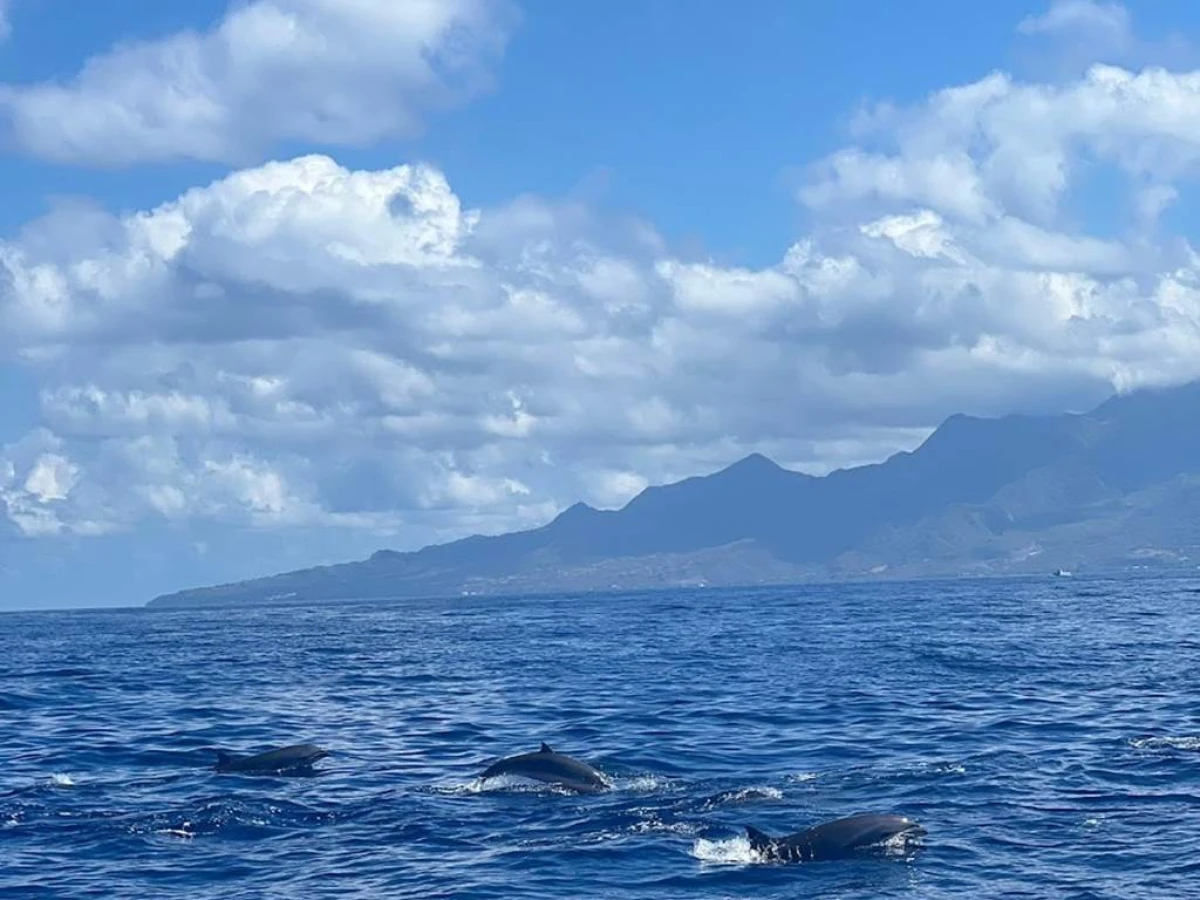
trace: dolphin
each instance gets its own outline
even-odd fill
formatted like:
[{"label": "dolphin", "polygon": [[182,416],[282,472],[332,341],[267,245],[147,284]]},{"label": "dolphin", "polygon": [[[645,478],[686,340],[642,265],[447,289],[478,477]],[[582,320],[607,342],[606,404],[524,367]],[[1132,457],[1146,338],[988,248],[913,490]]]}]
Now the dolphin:
[{"label": "dolphin", "polygon": [[863,814],[843,818],[817,825],[784,837],[772,837],[748,825],[746,831],[752,849],[769,861],[802,862],[847,858],[866,848],[882,843],[902,834],[907,845],[910,840],[927,834],[927,830],[912,819],[899,815]]},{"label": "dolphin", "polygon": [[249,756],[237,756],[218,750],[215,770],[219,772],[234,772],[248,774],[265,774],[282,773],[311,774],[313,763],[330,755],[328,752],[311,744],[297,744]]},{"label": "dolphin", "polygon": [[513,775],[562,786],[578,792],[589,793],[603,791],[611,786],[606,777],[592,766],[564,754],[559,753],[543,742],[539,750],[501,759],[488,767],[479,777],[485,779],[503,775]]}]

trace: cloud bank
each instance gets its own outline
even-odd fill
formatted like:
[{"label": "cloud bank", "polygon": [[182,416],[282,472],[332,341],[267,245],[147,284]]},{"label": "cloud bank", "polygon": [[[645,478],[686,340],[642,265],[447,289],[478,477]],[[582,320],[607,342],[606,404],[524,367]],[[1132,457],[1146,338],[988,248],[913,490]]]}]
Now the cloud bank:
[{"label": "cloud bank", "polygon": [[[0,452],[0,519],[11,536],[96,535],[204,523],[263,529],[333,528],[399,546],[540,524],[577,499],[611,508],[646,486],[726,464],[754,449],[809,472],[872,460],[913,445],[950,412],[990,414],[1089,405],[1109,391],[1200,377],[1200,259],[1171,216],[1188,199],[1200,152],[1200,72],[1096,65],[1065,83],[1022,82],[1002,72],[936,92],[911,108],[877,105],[858,117],[852,143],[812,165],[798,194],[814,223],[766,269],[735,268],[675,253],[647,222],[603,217],[582,205],[524,196],[496,208],[468,209],[441,171],[423,164],[354,171],[319,153],[242,168],[149,209],[121,216],[83,205],[60,207],[0,246],[0,353],[40,383],[41,425]],[[373,32],[383,55],[391,4],[278,1],[245,5],[195,44],[198,56],[264,32],[245,23],[321,16]],[[90,161],[125,145],[131,154],[169,155],[188,143],[218,157],[234,151],[233,130],[171,115],[156,123],[157,144],[85,122],[65,146]],[[80,104],[93,88],[117,99],[159,70],[163,44],[114,53],[52,98]],[[294,105],[251,136],[251,143],[305,124],[326,88],[301,88]],[[430,41],[455,22],[476,22],[484,7],[459,2],[417,19]],[[431,76],[416,63],[372,100],[380,103]],[[340,71],[334,94],[369,70],[372,54]],[[248,122],[259,99],[251,91],[228,108]],[[379,127],[406,128],[411,108],[402,103]],[[350,141],[369,115],[331,131]],[[202,78],[196,98],[228,97]]]}]

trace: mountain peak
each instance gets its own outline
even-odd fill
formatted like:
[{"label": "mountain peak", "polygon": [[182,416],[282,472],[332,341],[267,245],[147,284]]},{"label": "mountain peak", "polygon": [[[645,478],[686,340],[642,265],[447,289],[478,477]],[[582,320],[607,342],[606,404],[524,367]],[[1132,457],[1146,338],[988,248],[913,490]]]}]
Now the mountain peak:
[{"label": "mountain peak", "polygon": [[596,512],[596,510],[585,502],[578,501],[557,515],[554,521],[561,522],[579,518],[588,514]]},{"label": "mountain peak", "polygon": [[767,471],[782,471],[782,467],[764,455],[758,452],[753,452],[727,467],[724,471],[746,471],[750,472]]}]

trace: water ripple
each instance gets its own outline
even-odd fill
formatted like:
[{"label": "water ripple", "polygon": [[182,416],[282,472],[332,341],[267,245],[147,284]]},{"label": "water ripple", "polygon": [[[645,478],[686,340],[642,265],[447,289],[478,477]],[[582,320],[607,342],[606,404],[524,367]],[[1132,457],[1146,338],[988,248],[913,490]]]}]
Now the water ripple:
[{"label": "water ripple", "polygon": [[[533,598],[204,612],[134,610],[4,615],[0,624],[0,896],[537,898],[870,897],[1185,897],[1200,868],[1195,811],[1200,805],[1200,723],[1196,718],[1200,606],[1190,581],[1073,579],[1071,584],[1034,580]],[[910,814],[930,828],[923,850],[889,857],[796,867],[760,864],[743,836],[747,823],[781,835],[825,818],[874,809]],[[480,783],[476,775],[498,756],[535,748],[542,741],[594,762],[615,781],[611,793],[578,796],[516,780]],[[318,778],[253,778],[212,772],[215,749],[249,750],[296,741],[315,741],[331,751]]]}]

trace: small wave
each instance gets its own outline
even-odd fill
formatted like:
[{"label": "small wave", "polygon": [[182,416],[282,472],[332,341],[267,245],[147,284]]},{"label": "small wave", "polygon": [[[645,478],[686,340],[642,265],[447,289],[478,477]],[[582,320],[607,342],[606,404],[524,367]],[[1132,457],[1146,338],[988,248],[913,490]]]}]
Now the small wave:
[{"label": "small wave", "polygon": [[650,818],[636,823],[629,829],[631,833],[640,834],[665,833],[683,835],[694,835],[700,830],[701,826],[695,823],[683,822],[665,822],[656,818]]},{"label": "small wave", "polygon": [[820,777],[820,772],[807,771],[793,775],[787,776],[787,780],[800,783],[807,783],[815,781]]},{"label": "small wave", "polygon": [[935,775],[947,774],[954,775],[963,775],[967,773],[967,769],[965,765],[961,763],[951,762],[940,762],[938,763],[928,763],[920,764],[914,769],[917,771],[926,771]]},{"label": "small wave", "polygon": [[50,776],[49,781],[50,784],[57,787],[68,787],[75,786],[76,783],[69,775],[60,773],[55,773]]},{"label": "small wave", "polygon": [[231,797],[215,798],[192,805],[190,809],[173,812],[162,811],[126,820],[125,829],[129,834],[144,835],[162,835],[191,838],[221,834],[231,836],[259,837],[299,828],[309,828],[330,824],[337,817],[333,811],[312,808],[300,803],[278,800],[265,802],[260,800],[245,800]]},{"label": "small wave", "polygon": [[921,781],[936,781],[949,776],[954,777],[963,776],[968,772],[964,763],[953,761],[919,761],[865,766],[856,766],[837,773],[836,779],[842,782],[872,784]]},{"label": "small wave", "polygon": [[632,824],[618,829],[608,828],[576,840],[577,845],[590,844],[603,844],[613,842],[623,842],[631,836],[654,835],[671,835],[690,837],[699,833],[704,826],[698,823],[679,821],[664,821],[651,811],[646,818],[638,820]]},{"label": "small wave", "polygon": [[459,782],[447,784],[438,784],[416,787],[417,792],[425,792],[447,796],[458,796],[488,792],[492,788],[484,781],[477,779],[470,782]]},{"label": "small wave", "polygon": [[443,795],[458,795],[496,793],[552,793],[574,795],[573,791],[561,786],[510,775],[502,775],[486,779],[477,778],[469,782],[434,785],[430,790]]},{"label": "small wave", "polygon": [[34,698],[24,694],[10,691],[0,691],[0,710],[23,710],[33,708],[37,702]]},{"label": "small wave", "polygon": [[1136,750],[1172,750],[1195,751],[1200,750],[1200,736],[1187,736],[1171,737],[1162,737],[1138,738],[1130,740],[1130,745]]},{"label": "small wave", "polygon": [[720,806],[764,800],[781,800],[784,796],[780,789],[767,786],[755,786],[742,789],[725,791],[717,794],[705,801],[700,809],[707,810],[715,809]]},{"label": "small wave", "polygon": [[190,840],[196,838],[196,832],[191,829],[191,822],[183,822],[180,827],[176,828],[169,827],[155,830],[154,834],[174,837],[178,837]]},{"label": "small wave", "polygon": [[646,774],[642,775],[610,779],[613,789],[622,791],[643,792],[653,792],[667,789],[671,784],[671,780],[660,776]]}]

